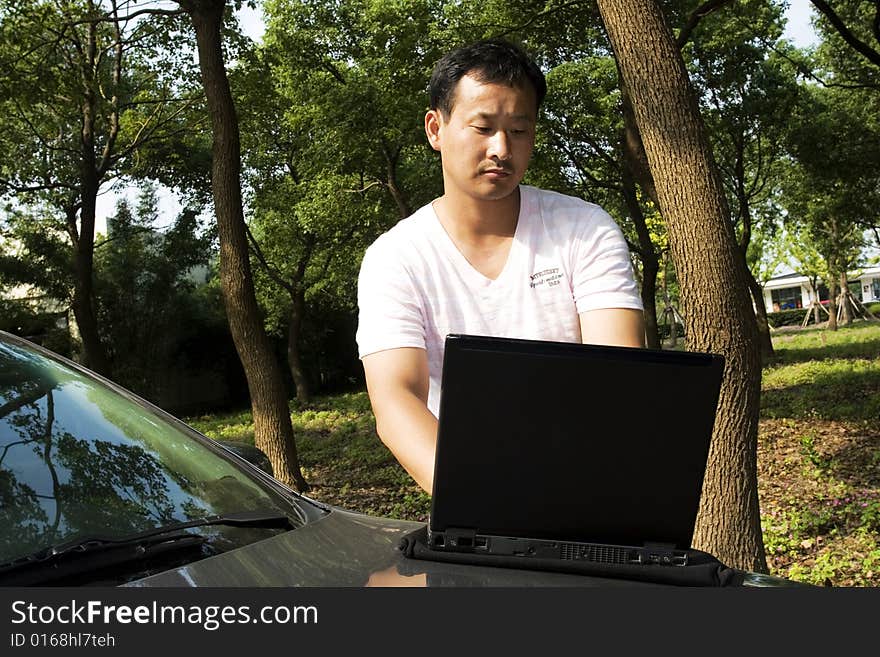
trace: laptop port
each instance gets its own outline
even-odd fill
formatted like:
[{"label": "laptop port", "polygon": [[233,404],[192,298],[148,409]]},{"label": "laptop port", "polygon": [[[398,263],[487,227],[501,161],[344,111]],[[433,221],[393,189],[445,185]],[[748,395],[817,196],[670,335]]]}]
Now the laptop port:
[{"label": "laptop port", "polygon": [[477,549],[484,549],[484,550],[488,548],[488,537],[475,537],[474,542],[474,548]]}]

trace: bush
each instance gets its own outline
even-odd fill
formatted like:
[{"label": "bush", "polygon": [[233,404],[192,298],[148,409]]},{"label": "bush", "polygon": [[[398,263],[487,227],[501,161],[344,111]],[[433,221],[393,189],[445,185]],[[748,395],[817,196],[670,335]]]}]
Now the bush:
[{"label": "bush", "polygon": [[[768,313],[767,316],[768,324],[775,329],[783,326],[795,326],[801,324],[808,309],[800,308]],[[820,316],[824,316],[820,310]]]}]

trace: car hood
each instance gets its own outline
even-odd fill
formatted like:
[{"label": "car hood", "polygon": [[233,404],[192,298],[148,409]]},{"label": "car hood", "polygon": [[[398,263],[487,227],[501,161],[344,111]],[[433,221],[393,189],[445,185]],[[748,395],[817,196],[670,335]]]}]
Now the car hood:
[{"label": "car hood", "polygon": [[[416,522],[377,518],[334,508],[329,514],[298,529],[213,557],[125,584],[130,587],[350,587],[476,586],[481,587],[522,586],[657,586],[650,583],[558,573],[433,562],[406,558],[397,548],[402,537],[424,525]],[[755,586],[785,586],[793,583],[778,578],[749,573],[744,584]]]}]

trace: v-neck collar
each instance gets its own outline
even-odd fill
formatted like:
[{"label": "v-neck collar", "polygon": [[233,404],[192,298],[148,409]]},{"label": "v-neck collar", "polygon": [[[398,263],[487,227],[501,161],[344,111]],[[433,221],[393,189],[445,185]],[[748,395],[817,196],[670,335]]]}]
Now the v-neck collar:
[{"label": "v-neck collar", "polygon": [[503,280],[509,276],[509,272],[515,268],[514,262],[520,257],[525,229],[523,217],[529,215],[531,198],[525,186],[520,185],[519,189],[520,197],[520,206],[515,230],[504,266],[498,276],[494,279],[489,278],[476,269],[461,252],[442,224],[432,203],[430,207],[430,225],[435,234],[437,241],[455,265],[457,270],[467,277],[470,283],[478,287],[487,288],[500,285]]}]

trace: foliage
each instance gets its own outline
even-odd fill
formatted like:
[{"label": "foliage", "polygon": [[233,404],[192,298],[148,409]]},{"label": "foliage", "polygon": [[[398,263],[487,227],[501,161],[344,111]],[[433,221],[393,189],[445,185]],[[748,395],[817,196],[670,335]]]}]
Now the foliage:
[{"label": "foliage", "polygon": [[162,232],[155,227],[157,201],[154,188],[149,186],[142,191],[137,208],[133,211],[126,200],[119,202],[115,215],[108,219],[108,235],[96,246],[97,314],[102,325],[115,381],[153,400],[162,398],[162,383],[175,373],[204,364],[197,346],[202,332],[210,334],[208,325],[214,322],[222,323],[224,318],[208,308],[197,289],[208,271],[207,266],[212,254],[212,236],[201,227],[197,211],[192,208],[184,209],[171,226]]},{"label": "foliage", "polygon": [[[245,168],[256,288],[268,329],[275,335],[286,335],[294,380],[300,373],[292,360],[298,360],[311,384],[324,384],[350,369],[348,348],[335,353],[340,333],[354,343],[353,320],[358,268],[365,248],[383,231],[440,193],[439,162],[423,142],[424,83],[439,52],[431,37],[439,5],[421,0],[396,3],[357,0],[341,3],[331,10],[324,4],[306,1],[266,3],[267,27],[263,45],[243,55],[233,76],[241,110]],[[401,12],[410,18],[401,22]]]},{"label": "foliage", "polygon": [[[840,274],[860,265],[864,244],[863,231],[873,225],[880,196],[880,151],[876,148],[880,140],[880,124],[876,119],[879,95],[860,92],[810,87],[802,107],[793,116],[788,146],[797,160],[782,180],[783,203],[787,209],[793,237],[800,245],[795,258],[808,275],[824,274],[830,289],[836,288]],[[821,255],[823,265],[817,265],[813,251]]]},{"label": "foliage", "polygon": [[767,314],[768,323],[771,327],[776,328],[787,326],[800,326],[804,319],[804,314],[809,310],[802,309],[790,309],[781,311],[771,312]]},{"label": "foliage", "polygon": [[93,254],[97,196],[102,186],[118,177],[143,173],[142,147],[154,140],[175,141],[188,133],[192,124],[185,115],[195,99],[185,73],[193,70],[177,16],[128,19],[128,13],[137,11],[133,0],[108,3],[101,0],[80,0],[58,3],[42,0],[4,0],[0,6],[0,60],[4,73],[0,81],[0,197],[10,201],[10,212],[21,210],[35,221],[31,226],[19,221],[6,222],[10,240],[28,250],[23,259],[49,262],[52,281],[43,276],[32,276],[31,285],[51,284],[46,291],[61,300],[69,297],[78,326],[86,364],[106,374],[109,366],[93,311]]},{"label": "foliage", "polygon": [[[871,61],[845,41],[826,15],[817,11],[815,25],[821,38],[816,54],[821,65],[819,72],[821,76],[830,78],[830,84],[839,84],[855,88],[859,87],[873,89],[875,94],[880,88],[880,67],[876,59]],[[872,3],[855,0],[838,0],[833,3],[828,3],[841,21],[854,37],[873,50],[876,57],[880,41],[878,36],[876,6]]]},{"label": "foliage", "polygon": [[[733,223],[737,226],[741,244],[750,244],[749,235],[756,225],[762,225],[765,234],[773,236],[777,214],[769,202],[774,188],[773,181],[783,155],[783,138],[793,104],[797,103],[798,91],[792,68],[785,58],[768,51],[766,44],[778,42],[782,32],[782,7],[774,2],[744,2],[734,11],[721,11],[700,23],[685,51],[691,58],[691,77],[701,97],[704,117],[713,143],[713,151],[724,181]],[[761,255],[753,251],[752,257]]]}]

